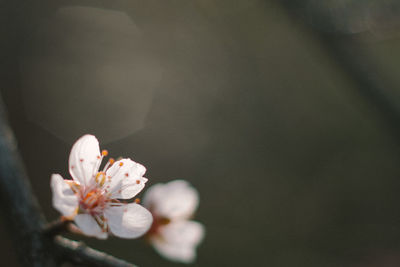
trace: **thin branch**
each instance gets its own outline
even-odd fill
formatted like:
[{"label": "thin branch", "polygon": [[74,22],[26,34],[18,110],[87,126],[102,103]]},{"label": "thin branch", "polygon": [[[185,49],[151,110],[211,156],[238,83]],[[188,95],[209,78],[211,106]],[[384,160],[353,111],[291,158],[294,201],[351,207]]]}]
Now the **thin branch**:
[{"label": "thin branch", "polygon": [[66,257],[65,260],[77,264],[81,264],[86,266],[113,267],[135,267],[135,265],[107,254],[103,252],[98,251],[87,246],[84,243],[70,240],[66,238],[60,236],[56,236],[54,240],[57,249],[62,255]]},{"label": "thin branch", "polygon": [[58,220],[51,222],[46,225],[43,230],[43,234],[50,237],[66,232],[69,230],[69,226],[71,222],[72,221],[68,220],[58,219]]}]

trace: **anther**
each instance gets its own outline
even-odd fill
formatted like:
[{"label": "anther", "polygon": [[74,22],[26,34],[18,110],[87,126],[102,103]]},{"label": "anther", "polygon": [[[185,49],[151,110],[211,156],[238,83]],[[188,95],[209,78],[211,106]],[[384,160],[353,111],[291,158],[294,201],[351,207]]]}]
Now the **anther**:
[{"label": "anther", "polygon": [[125,173],[125,176],[128,177],[129,175],[129,173]]},{"label": "anther", "polygon": [[101,185],[101,186],[104,185],[105,181],[105,173],[103,172],[98,172],[95,177],[95,181]]},{"label": "anther", "polygon": [[114,164],[115,160],[112,158],[110,158],[109,161],[110,165]]},{"label": "anther", "polygon": [[123,166],[123,162],[121,162],[120,161],[119,166]]},{"label": "anther", "polygon": [[99,156],[97,156],[97,159],[101,159],[101,157]]},{"label": "anther", "polygon": [[104,150],[101,152],[102,156],[107,156],[108,155],[108,151],[106,150]]},{"label": "anther", "polygon": [[83,162],[84,160],[85,159],[80,159],[80,162]]},{"label": "anther", "polygon": [[140,180],[136,180],[136,183],[139,184],[140,184]]},{"label": "anther", "polygon": [[137,204],[141,203],[140,202],[140,199],[138,198],[137,198],[133,201]]}]

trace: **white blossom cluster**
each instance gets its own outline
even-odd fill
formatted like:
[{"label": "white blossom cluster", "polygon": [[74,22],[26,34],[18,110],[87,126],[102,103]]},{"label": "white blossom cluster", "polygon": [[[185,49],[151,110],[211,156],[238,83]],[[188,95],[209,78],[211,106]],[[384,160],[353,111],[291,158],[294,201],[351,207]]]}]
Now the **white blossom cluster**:
[{"label": "white blossom cluster", "polygon": [[157,184],[151,187],[146,193],[143,201],[144,207],[138,204],[139,201],[133,199],[144,187],[148,179],[143,176],[147,170],[144,166],[128,158],[114,161],[111,157],[100,171],[102,161],[108,154],[107,150],[100,151],[98,139],[92,135],[85,135],[76,141],[72,148],[69,159],[69,170],[72,180],[63,178],[58,174],[53,174],[51,178],[51,187],[53,194],[53,205],[62,215],[65,220],[72,220],[83,234],[105,240],[110,234],[122,238],[137,238],[145,234],[147,238],[160,254],[170,260],[188,263],[193,262],[196,257],[196,248],[204,236],[204,228],[202,224],[190,220],[199,203],[198,191],[184,180],[177,180],[164,184]]}]

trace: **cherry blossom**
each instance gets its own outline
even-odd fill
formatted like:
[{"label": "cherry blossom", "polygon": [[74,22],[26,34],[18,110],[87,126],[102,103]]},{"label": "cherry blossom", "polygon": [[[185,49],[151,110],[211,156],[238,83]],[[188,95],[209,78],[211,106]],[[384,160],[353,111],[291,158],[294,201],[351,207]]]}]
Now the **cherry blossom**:
[{"label": "cherry blossom", "polygon": [[51,187],[53,194],[53,205],[66,219],[73,220],[79,229],[86,235],[104,239],[111,233],[116,236],[123,238],[136,238],[148,231],[152,223],[152,215],[148,210],[134,202],[130,203],[126,200],[133,199],[144,187],[148,179],[143,177],[146,168],[130,159],[123,159],[116,161],[110,158],[101,171],[100,168],[103,158],[109,154],[106,150],[100,151],[98,140],[92,135],[83,135],[73,146],[69,158],[69,170],[72,180],[63,179],[60,174],[53,174],[51,178]]},{"label": "cherry blossom", "polygon": [[194,261],[196,257],[196,248],[202,240],[205,232],[204,227],[201,223],[189,220],[196,210],[199,203],[198,191],[185,181],[181,180],[175,180],[165,184],[157,184],[149,188],[146,193],[143,200],[143,205],[148,208],[153,215],[154,220],[151,228],[147,236],[153,246],[158,253],[170,260],[185,263],[190,263]]}]

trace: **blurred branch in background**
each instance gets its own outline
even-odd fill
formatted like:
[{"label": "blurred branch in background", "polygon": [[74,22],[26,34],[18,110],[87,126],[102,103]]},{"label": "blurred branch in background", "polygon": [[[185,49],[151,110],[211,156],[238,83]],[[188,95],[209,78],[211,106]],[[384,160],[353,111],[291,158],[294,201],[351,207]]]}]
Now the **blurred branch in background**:
[{"label": "blurred branch in background", "polygon": [[288,11],[292,18],[302,22],[308,27],[312,29],[316,37],[323,45],[326,51],[331,55],[333,59],[340,67],[356,84],[359,92],[377,111],[396,137],[400,136],[400,108],[389,93],[389,88],[396,88],[392,82],[379,76],[379,72],[375,64],[361,44],[354,36],[355,33],[368,33],[374,38],[393,38],[399,36],[400,30],[400,3],[392,0],[386,1],[374,0],[358,1],[354,0],[328,1],[318,1],[314,0],[296,1],[280,0],[279,3]]},{"label": "blurred branch in background", "polygon": [[[135,266],[120,259],[114,257],[87,247],[82,243],[73,241],[57,236],[53,239],[45,227],[46,222],[37,200],[33,192],[17,149],[16,141],[6,119],[6,112],[1,96],[0,99],[0,192],[3,214],[14,239],[14,243],[20,263],[24,266],[56,266],[59,260],[69,261],[75,263],[84,264],[88,266]],[[54,230],[51,234],[57,234]]]},{"label": "blurred branch in background", "polygon": [[341,34],[352,34],[369,32],[379,39],[384,38],[388,38],[399,37],[400,29],[400,2],[393,0],[366,0],[362,1],[354,0],[334,0],[320,1],[316,0],[292,1],[283,0],[284,3],[287,7],[296,12],[296,16],[300,16],[307,24],[321,32]]},{"label": "blurred branch in background", "polygon": [[31,186],[23,167],[21,161],[14,136],[6,120],[6,112],[1,98],[0,101],[0,180],[1,200],[4,217],[14,238],[16,250],[20,260],[24,266],[39,266],[44,265],[52,258],[46,254],[45,241],[42,236],[41,231],[45,221],[36,198],[32,192]]}]

